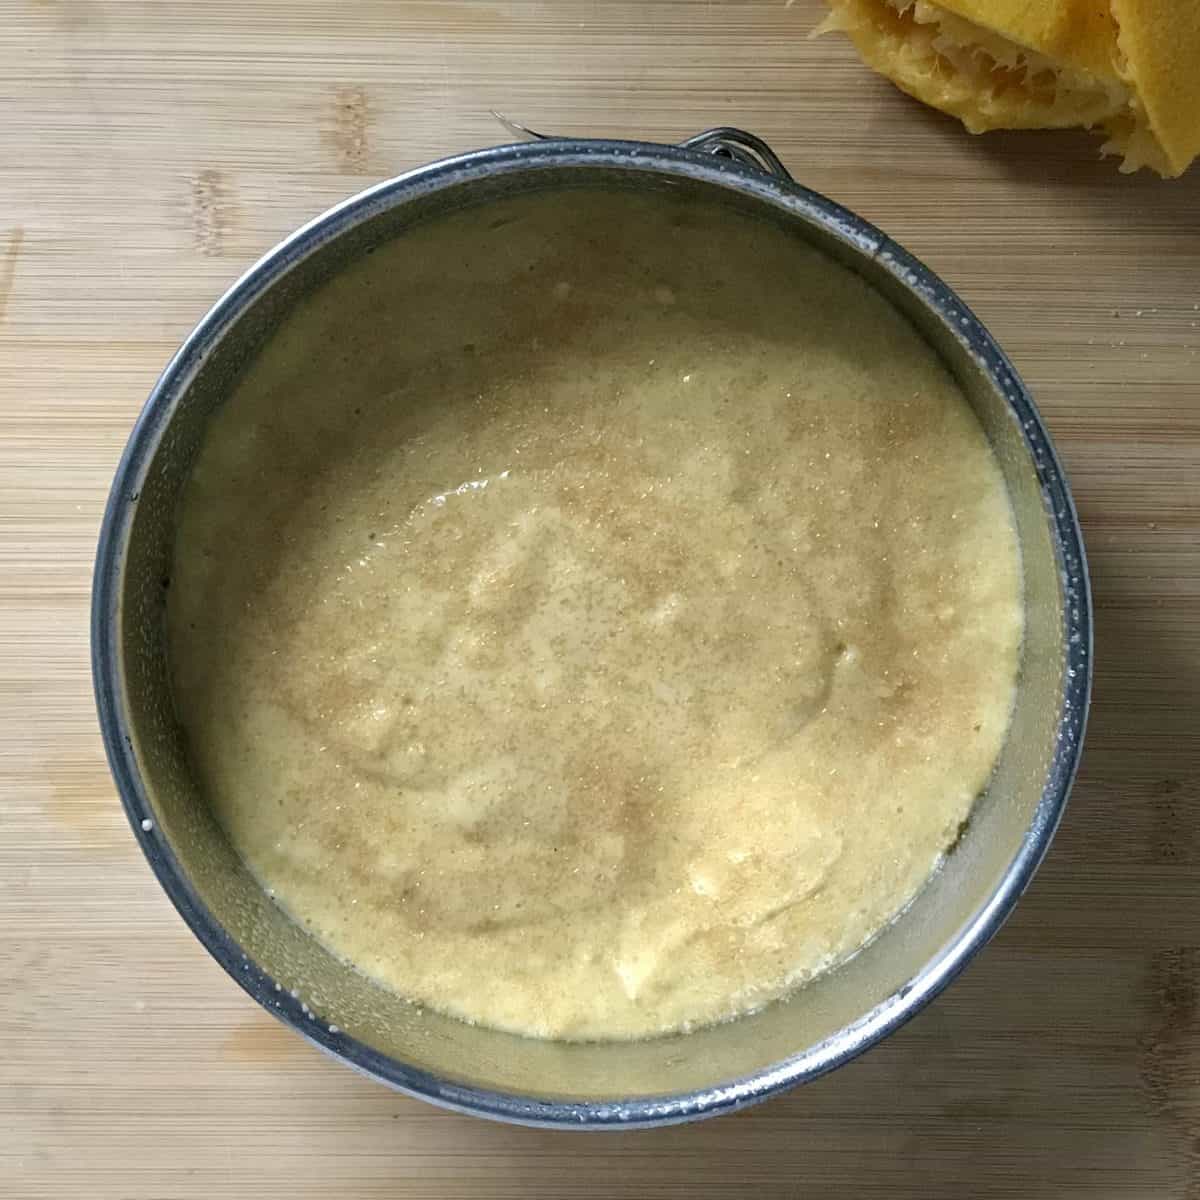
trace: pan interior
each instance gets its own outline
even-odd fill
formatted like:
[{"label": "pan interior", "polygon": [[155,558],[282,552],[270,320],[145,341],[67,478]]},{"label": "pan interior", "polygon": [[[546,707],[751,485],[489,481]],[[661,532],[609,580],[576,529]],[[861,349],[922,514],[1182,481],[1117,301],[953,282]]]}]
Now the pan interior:
[{"label": "pan interior", "polygon": [[[1044,813],[1043,795],[1059,729],[1063,675],[1063,587],[1041,483],[1021,426],[987,364],[898,273],[885,254],[869,258],[835,227],[704,179],[566,166],[555,169],[464,177],[403,204],[380,206],[339,236],[316,245],[233,322],[170,396],[169,420],[149,462],[132,521],[122,585],[119,648],[131,736],[148,802],[192,889],[229,940],[217,938],[236,970],[245,954],[261,1001],[290,1012],[286,995],[295,991],[322,1030],[337,1026],[335,1047],[395,1082],[421,1087],[421,1073],[465,1086],[553,1100],[616,1102],[705,1089],[758,1073],[809,1048],[856,1037],[865,1016],[910,989],[992,899]],[[605,219],[618,223],[635,207],[660,206],[665,220],[692,213],[771,223],[851,267],[917,326],[961,385],[995,449],[1013,506],[1024,565],[1026,628],[1017,701],[1008,738],[991,783],[953,853],[903,916],[851,961],[784,1000],[748,1017],[681,1036],[607,1045],[534,1041],[467,1024],[412,1006],[336,959],[270,902],[236,857],[198,792],[172,702],[164,644],[164,582],[169,576],[179,495],[212,416],[298,304],[326,279],[357,268],[384,245],[392,270],[407,238],[415,255],[427,254],[429,242],[415,234],[435,223],[454,220],[501,256],[520,243],[513,226],[535,219],[548,203],[612,209]],[[478,251],[443,264],[469,288],[479,276]]]}]

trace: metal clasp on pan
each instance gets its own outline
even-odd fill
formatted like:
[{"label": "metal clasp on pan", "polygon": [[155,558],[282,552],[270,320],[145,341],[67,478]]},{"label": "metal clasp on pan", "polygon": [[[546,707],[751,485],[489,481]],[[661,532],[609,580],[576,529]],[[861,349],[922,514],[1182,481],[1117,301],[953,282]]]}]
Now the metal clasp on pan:
[{"label": "metal clasp on pan", "polygon": [[[768,144],[754,134],[732,127],[717,127],[697,134],[679,143],[680,148],[697,151],[732,160],[788,182],[793,182],[792,176]],[[559,140],[556,136],[539,133],[511,120],[495,110],[490,113],[512,134],[521,140]]]}]

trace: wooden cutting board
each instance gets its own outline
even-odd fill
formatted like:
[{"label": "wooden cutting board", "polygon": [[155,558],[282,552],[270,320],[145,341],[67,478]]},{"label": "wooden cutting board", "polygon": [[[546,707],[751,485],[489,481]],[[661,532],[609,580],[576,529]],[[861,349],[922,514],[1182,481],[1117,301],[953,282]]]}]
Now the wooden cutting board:
[{"label": "wooden cutting board", "polygon": [[[1200,169],[1178,182],[1119,175],[1084,134],[971,136],[870,76],[840,39],[805,40],[822,9],[814,0],[496,0],[490,2],[0,0],[0,1196],[101,1198],[901,1196],[1196,1200],[1200,1182]],[[90,562],[106,488],[133,418],[170,352],[229,281],[282,235],[349,192],[425,160],[504,139],[489,108],[553,132],[676,139],[717,123],[744,126],[767,138],[800,180],[874,220],[954,284],[1009,350],[1037,397],[1071,474],[1089,542],[1098,619],[1096,696],[1084,768],[1056,846],[1014,919],[946,995],[892,1039],[825,1081],[737,1116],[691,1128],[594,1137],[512,1129],[443,1113],[387,1091],[328,1061],[259,1011],[202,951],[159,890],[124,824],[95,731],[86,642]]]}]

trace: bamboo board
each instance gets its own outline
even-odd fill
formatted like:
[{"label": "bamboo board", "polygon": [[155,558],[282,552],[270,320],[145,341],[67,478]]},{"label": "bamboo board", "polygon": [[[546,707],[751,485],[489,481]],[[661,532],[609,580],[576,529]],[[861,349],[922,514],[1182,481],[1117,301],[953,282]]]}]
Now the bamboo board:
[{"label": "bamboo board", "polygon": [[[1013,134],[976,139],[870,76],[839,39],[806,40],[820,3],[684,0],[288,0],[158,0],[0,0],[0,1195],[18,1198],[448,1197],[1119,1197],[1176,1200],[1200,1196],[1200,169],[1177,182],[1119,175],[1085,134]],[[677,139],[714,124],[742,125],[767,138],[800,180],[870,217],[955,285],[1007,348],[1037,396],[1074,483],[1091,554],[1097,613],[1096,697],[1084,766],[1063,829],[1033,887],[1002,934],[939,1001],[888,1042],[823,1082],[737,1116],[691,1128],[589,1137],[505,1128],[437,1111],[384,1090],[325,1059],[258,1010],[202,951],[159,890],[127,830],[102,756],[90,692],[86,623],[91,558],[107,484],[138,407],[174,347],[228,282],[287,231],[362,186],[438,156],[503,140],[489,108],[551,132]]]}]

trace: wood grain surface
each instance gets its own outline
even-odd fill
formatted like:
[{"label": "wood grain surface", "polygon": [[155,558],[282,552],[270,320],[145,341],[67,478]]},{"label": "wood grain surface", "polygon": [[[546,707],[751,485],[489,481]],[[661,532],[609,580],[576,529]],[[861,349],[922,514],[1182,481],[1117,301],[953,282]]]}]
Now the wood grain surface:
[{"label": "wood grain surface", "polygon": [[[1085,134],[1018,134],[974,138],[870,76],[840,39],[806,40],[822,8],[815,0],[496,0],[489,2],[325,0],[0,0],[0,1197],[26,1198],[902,1196],[1198,1200],[1200,1182],[1200,170],[1177,182],[1119,175]],[[90,696],[87,631],[90,562],[107,485],[136,412],[171,351],[229,280],[286,232],[361,186],[437,156],[504,140],[488,109],[552,131],[675,139],[716,123],[742,125],[768,138],[799,179],[870,217],[954,283],[1010,352],[1038,399],[1073,479],[1091,554],[1098,624],[1096,696],[1084,768],[1054,849],[1013,920],[952,989],[901,1032],[827,1080],[732,1118],[660,1132],[584,1136],[506,1128],[443,1113],[388,1092],[327,1060],[258,1010],[202,951],[159,890],[129,834],[103,759]]]}]

